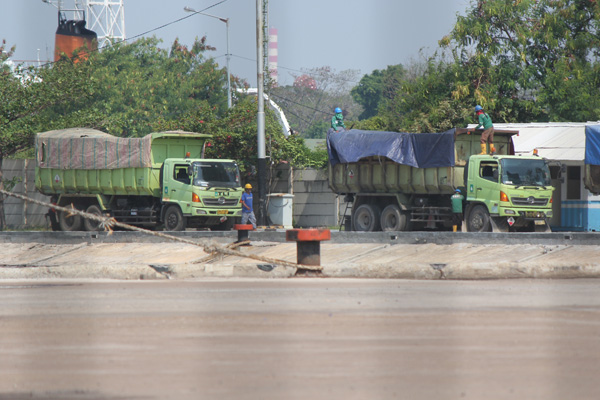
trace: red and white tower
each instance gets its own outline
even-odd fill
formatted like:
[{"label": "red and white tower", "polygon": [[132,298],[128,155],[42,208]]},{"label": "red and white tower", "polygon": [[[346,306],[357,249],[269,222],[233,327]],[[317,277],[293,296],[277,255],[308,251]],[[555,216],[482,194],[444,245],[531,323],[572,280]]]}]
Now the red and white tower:
[{"label": "red and white tower", "polygon": [[271,27],[269,30],[269,38],[268,61],[268,69],[270,77],[274,84],[274,86],[277,86],[278,80],[278,70],[277,72],[278,64],[278,50],[277,35],[278,37],[277,29]]}]

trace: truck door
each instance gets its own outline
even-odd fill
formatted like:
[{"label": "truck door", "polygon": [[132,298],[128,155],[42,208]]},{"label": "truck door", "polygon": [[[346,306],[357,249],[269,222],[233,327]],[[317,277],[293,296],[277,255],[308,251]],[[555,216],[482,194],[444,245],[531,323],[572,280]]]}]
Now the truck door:
[{"label": "truck door", "polygon": [[165,163],[163,174],[165,178],[163,185],[163,201],[175,202],[180,204],[182,211],[185,213],[189,211],[186,207],[190,207],[191,197],[190,178],[187,173],[188,168],[188,164],[172,164]]},{"label": "truck door", "polygon": [[497,213],[498,209],[500,196],[499,193],[499,177],[498,162],[494,160],[482,160],[479,165],[478,169],[474,170],[474,178],[470,185],[469,189],[472,193],[475,200],[486,204],[490,213]]}]

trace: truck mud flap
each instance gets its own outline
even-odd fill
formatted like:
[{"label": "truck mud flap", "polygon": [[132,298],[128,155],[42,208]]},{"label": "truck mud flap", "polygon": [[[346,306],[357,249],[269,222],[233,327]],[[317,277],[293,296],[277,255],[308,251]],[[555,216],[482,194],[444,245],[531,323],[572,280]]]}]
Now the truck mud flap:
[{"label": "truck mud flap", "polygon": [[495,233],[502,233],[509,232],[509,225],[506,219],[506,217],[490,217],[490,223],[492,228],[492,232]]}]

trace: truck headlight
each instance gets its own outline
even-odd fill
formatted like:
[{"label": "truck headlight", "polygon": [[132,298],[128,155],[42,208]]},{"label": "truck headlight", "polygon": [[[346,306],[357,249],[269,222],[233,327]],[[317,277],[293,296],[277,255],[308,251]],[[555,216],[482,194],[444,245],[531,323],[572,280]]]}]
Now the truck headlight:
[{"label": "truck headlight", "polygon": [[516,212],[514,210],[508,209],[506,211],[505,209],[505,214],[510,215],[516,215]]}]

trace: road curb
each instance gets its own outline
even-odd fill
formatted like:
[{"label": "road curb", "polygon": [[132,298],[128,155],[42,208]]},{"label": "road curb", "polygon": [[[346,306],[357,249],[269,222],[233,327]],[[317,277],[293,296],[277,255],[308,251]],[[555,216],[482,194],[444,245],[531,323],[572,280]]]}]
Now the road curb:
[{"label": "road curb", "polygon": [[360,264],[340,266],[324,266],[322,275],[328,277],[376,278],[381,279],[398,279],[437,280],[441,279],[456,280],[514,279],[559,279],[582,278],[600,278],[600,264],[593,263],[582,265],[578,264],[552,263],[501,263],[467,263],[427,264],[419,263],[395,265],[368,265]]},{"label": "road curb", "polygon": [[[395,265],[383,265],[347,264],[343,266],[335,265],[325,265],[320,273],[310,272],[312,276],[339,278],[438,280],[534,279],[600,278],[600,264],[592,263],[581,265],[573,265],[562,263],[550,264],[546,263],[529,263],[525,265],[518,263],[457,263],[439,264],[407,263]],[[154,280],[173,279],[178,280],[212,278],[290,278],[296,276],[296,269],[292,267],[259,263],[236,264],[218,263],[210,264],[116,265],[58,265],[36,266],[3,266],[0,270],[0,279],[103,279],[126,280]]]}]

